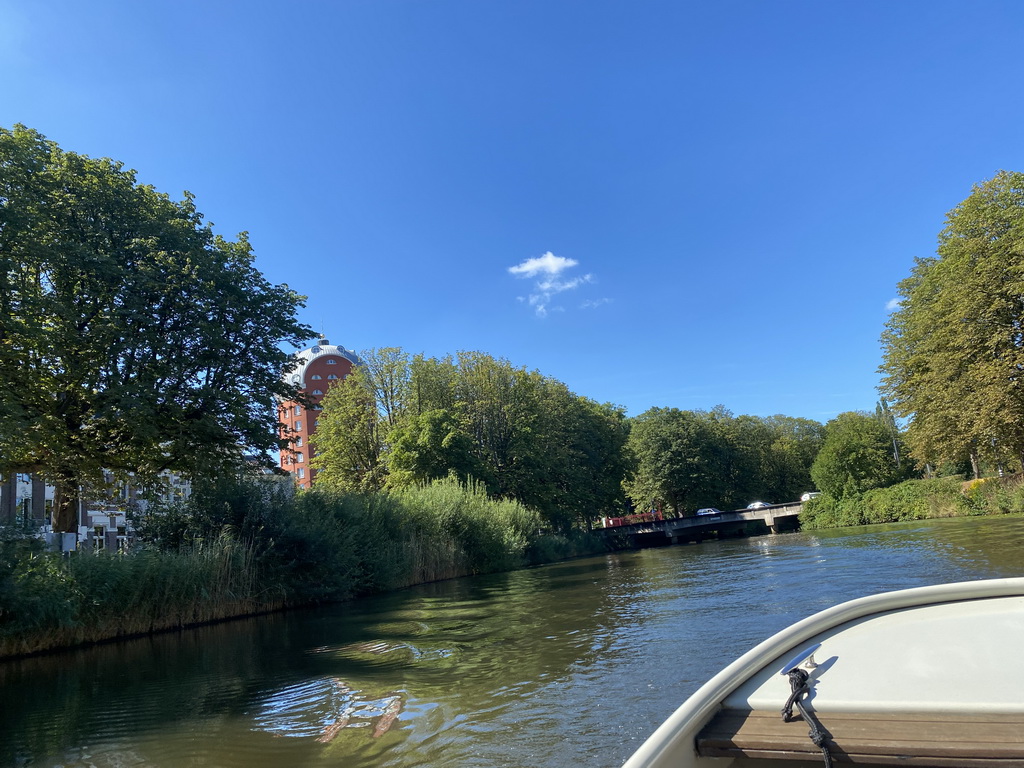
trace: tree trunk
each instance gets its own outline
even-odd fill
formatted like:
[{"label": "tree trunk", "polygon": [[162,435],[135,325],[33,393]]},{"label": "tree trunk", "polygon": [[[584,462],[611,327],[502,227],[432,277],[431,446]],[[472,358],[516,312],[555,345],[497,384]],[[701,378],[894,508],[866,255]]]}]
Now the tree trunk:
[{"label": "tree trunk", "polygon": [[975,451],[971,451],[970,455],[971,467],[972,465],[973,479],[980,479],[979,462],[977,453]]},{"label": "tree trunk", "polygon": [[69,533],[77,533],[79,525],[79,515],[80,497],[78,484],[74,481],[60,480],[55,484],[54,498],[51,519],[52,528],[54,532]]},{"label": "tree trunk", "polygon": [[31,474],[31,516],[33,525],[39,524],[35,521],[42,521],[46,515],[45,506],[46,484],[40,477],[35,474]]},{"label": "tree trunk", "polygon": [[16,520],[17,508],[17,484],[16,473],[12,472],[5,476],[0,484],[0,524],[14,524]]}]

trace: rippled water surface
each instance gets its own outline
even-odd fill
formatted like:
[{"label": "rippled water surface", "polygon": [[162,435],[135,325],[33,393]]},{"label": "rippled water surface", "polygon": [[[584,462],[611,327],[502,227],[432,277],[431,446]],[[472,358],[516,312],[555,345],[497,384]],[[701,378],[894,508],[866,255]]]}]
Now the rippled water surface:
[{"label": "rippled water surface", "polygon": [[255,619],[0,665],[0,764],[23,766],[240,766],[253,767],[360,766],[617,766],[694,689],[743,651],[793,621],[841,601],[878,591],[950,581],[1024,575],[1024,518],[951,520],[713,542],[592,558],[519,572],[429,585],[349,605]]}]

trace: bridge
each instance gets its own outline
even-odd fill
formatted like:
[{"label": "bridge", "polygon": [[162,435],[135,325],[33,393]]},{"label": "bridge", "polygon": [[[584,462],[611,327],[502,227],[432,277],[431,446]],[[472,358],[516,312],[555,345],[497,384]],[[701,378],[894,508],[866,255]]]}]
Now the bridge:
[{"label": "bridge", "polygon": [[701,540],[705,538],[750,535],[767,532],[776,533],[782,530],[796,530],[798,523],[798,517],[804,505],[800,502],[771,505],[756,509],[746,509],[635,523],[599,529],[605,536],[628,536],[633,546],[643,547],[658,546]]}]

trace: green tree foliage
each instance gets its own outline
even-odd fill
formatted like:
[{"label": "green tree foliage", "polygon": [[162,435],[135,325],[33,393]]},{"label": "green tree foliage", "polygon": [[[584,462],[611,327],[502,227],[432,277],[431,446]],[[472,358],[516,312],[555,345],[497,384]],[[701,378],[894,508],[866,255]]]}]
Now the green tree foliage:
[{"label": "green tree foliage", "polygon": [[566,532],[577,526],[587,527],[599,517],[618,515],[627,505],[622,481],[631,473],[625,446],[628,436],[628,425],[623,409],[607,404],[600,404],[574,394],[561,382],[545,378],[540,380],[538,388],[540,406],[532,435],[521,458],[527,470],[523,486],[519,488],[517,497],[543,511],[548,522],[557,530]]},{"label": "green tree foliage", "polygon": [[393,487],[400,487],[427,482],[453,475],[460,478],[480,477],[482,473],[469,438],[461,428],[460,420],[445,409],[434,409],[410,415],[392,430],[389,439],[388,484]]},{"label": "green tree foliage", "polygon": [[678,514],[703,506],[722,505],[727,485],[727,446],[716,420],[707,418],[697,413],[671,408],[652,408],[634,419],[631,427],[629,444],[636,461],[636,473],[626,488],[637,508],[666,507]]},{"label": "green tree foliage", "polygon": [[747,415],[736,417],[721,406],[707,412],[660,408],[651,409],[633,420],[628,446],[636,462],[635,473],[626,488],[636,508],[665,507],[681,515],[705,506],[728,508],[743,506],[753,500],[783,501],[795,499],[811,486],[810,468],[822,444],[825,429],[817,422],[778,415],[767,419]]},{"label": "green tree foliage", "polygon": [[946,225],[940,235],[936,258],[918,259],[910,276],[899,284],[900,308],[892,315],[883,335],[883,389],[896,416],[910,418],[906,441],[919,464],[971,461],[977,475],[980,461],[1021,466],[1024,461],[1024,263],[1024,173],[999,172],[994,178],[976,186],[971,195],[947,215]]},{"label": "green tree foliage", "polygon": [[892,435],[887,424],[873,415],[861,412],[844,412],[826,424],[824,443],[811,468],[811,475],[818,488],[827,495],[837,499],[863,493],[871,489],[890,486],[907,478],[908,471],[897,464],[893,449]]},{"label": "green tree foliage", "polygon": [[386,475],[382,456],[387,427],[379,408],[367,368],[358,365],[350,375],[332,385],[321,402],[322,411],[317,419],[317,428],[310,441],[317,453],[311,460],[311,466],[318,470],[316,481],[322,487],[339,491],[377,491],[383,487]]},{"label": "green tree foliage", "polygon": [[408,355],[398,348],[370,349],[361,355],[362,363],[345,379],[332,384],[321,404],[323,410],[317,420],[317,430],[310,440],[317,454],[311,459],[311,465],[318,470],[317,484],[340,491],[381,490],[386,480],[385,451],[391,431],[404,422],[409,394],[411,368]]},{"label": "green tree foliage", "polygon": [[[322,470],[316,482],[338,489],[400,488],[453,475],[464,481],[471,479],[482,483],[490,497],[514,499],[540,512],[550,527],[564,532],[621,508],[624,503],[621,483],[629,468],[623,448],[628,430],[622,409],[597,404],[570,392],[562,383],[479,352],[465,352],[443,359],[407,356],[391,350],[392,376],[376,375],[380,355],[370,352],[363,357],[371,363],[350,379],[354,387],[336,386],[324,400],[320,424],[313,440],[318,452],[313,464]],[[400,381],[390,390],[397,394],[388,402],[381,381]]]},{"label": "green tree foliage", "polygon": [[65,152],[36,132],[20,126],[0,130],[0,472],[31,471],[58,487],[53,522],[56,530],[75,530],[78,489],[102,483],[103,471],[151,478],[166,468],[186,473],[239,463],[246,452],[264,453],[277,445],[274,397],[295,394],[280,378],[291,357],[279,347],[283,341],[296,346],[311,334],[294,317],[303,299],[285,286],[272,285],[253,267],[250,246],[243,232],[235,243],[214,235],[188,194],[180,203],[136,181],[135,174],[117,162]]},{"label": "green tree foliage", "polygon": [[814,487],[810,472],[815,459],[820,451],[825,439],[825,428],[823,424],[809,419],[776,415],[765,420],[774,435],[764,493],[765,497],[772,500],[789,500],[799,498],[800,494]]}]

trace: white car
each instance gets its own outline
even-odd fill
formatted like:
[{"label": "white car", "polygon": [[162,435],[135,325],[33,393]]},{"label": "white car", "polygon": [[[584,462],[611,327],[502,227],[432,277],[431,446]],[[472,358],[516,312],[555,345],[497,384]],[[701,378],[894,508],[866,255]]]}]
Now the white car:
[{"label": "white car", "polygon": [[721,514],[721,511],[715,508],[704,508],[697,510],[697,516],[716,515]]},{"label": "white car", "polygon": [[756,501],[747,505],[747,510],[752,510],[759,509],[771,506],[771,503],[760,501]]},{"label": "white car", "polygon": [[810,500],[821,495],[820,492],[806,492],[801,495],[800,500],[801,502],[805,502]]}]

